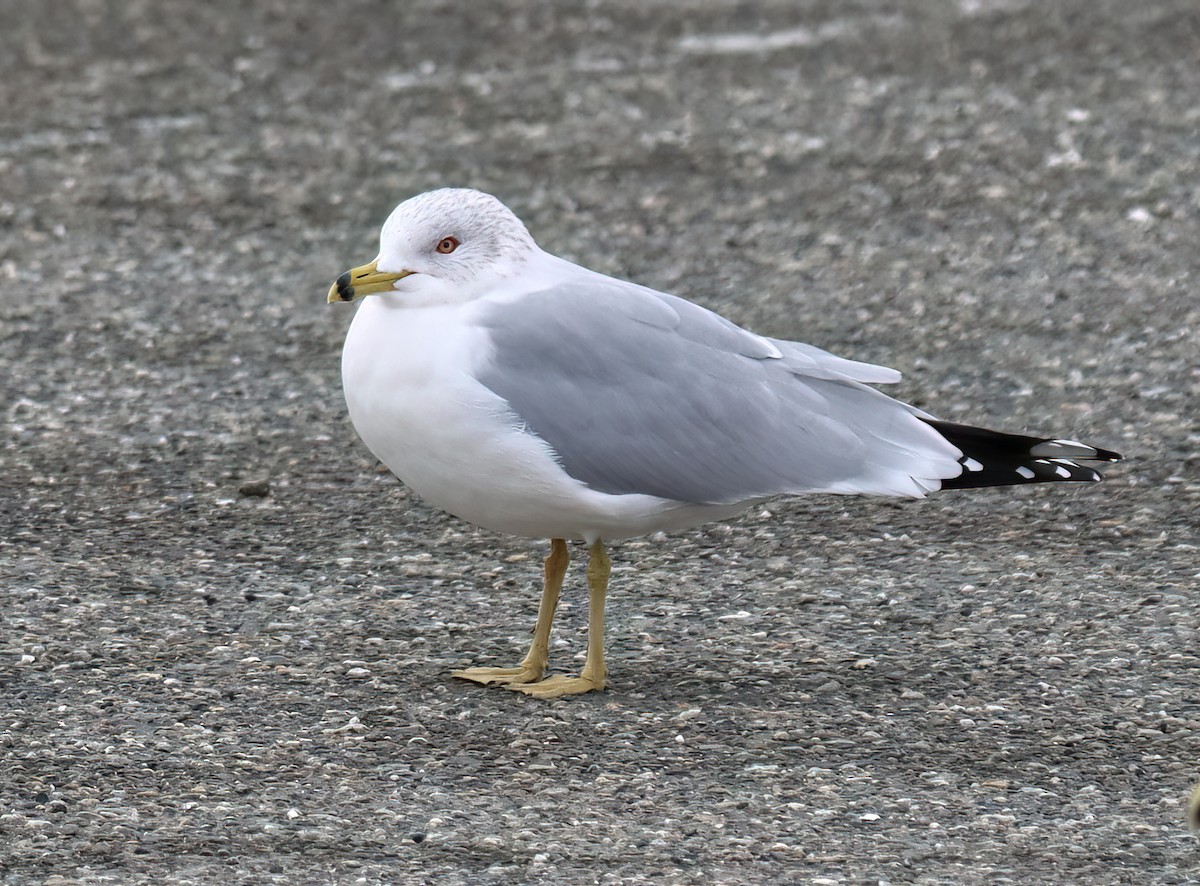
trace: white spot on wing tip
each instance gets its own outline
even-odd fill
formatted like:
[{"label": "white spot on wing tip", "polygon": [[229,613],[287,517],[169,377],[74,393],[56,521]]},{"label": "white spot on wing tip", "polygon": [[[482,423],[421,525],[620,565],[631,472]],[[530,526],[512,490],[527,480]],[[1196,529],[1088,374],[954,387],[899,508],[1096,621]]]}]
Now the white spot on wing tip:
[{"label": "white spot on wing tip", "polygon": [[980,462],[973,458],[967,457],[962,462],[963,467],[968,471],[975,472],[983,470],[983,466]]},{"label": "white spot on wing tip", "polygon": [[1054,469],[1057,475],[1063,478],[1071,478],[1071,473],[1068,469],[1064,467],[1059,466]]},{"label": "white spot on wing tip", "polygon": [[1020,466],[1016,468],[1016,473],[1027,480],[1035,477],[1035,472],[1031,469],[1025,466]]}]

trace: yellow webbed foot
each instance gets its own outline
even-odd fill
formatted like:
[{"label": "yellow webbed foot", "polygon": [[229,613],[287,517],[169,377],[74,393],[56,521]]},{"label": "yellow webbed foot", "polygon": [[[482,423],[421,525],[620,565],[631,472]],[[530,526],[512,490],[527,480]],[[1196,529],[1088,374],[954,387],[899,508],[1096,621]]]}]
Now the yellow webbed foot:
[{"label": "yellow webbed foot", "polygon": [[507,688],[524,693],[535,698],[547,699],[580,694],[604,689],[605,683],[604,679],[595,679],[590,677],[580,676],[553,675],[542,681],[522,684],[508,684]]},{"label": "yellow webbed foot", "polygon": [[450,674],[454,677],[487,685],[502,684],[506,685],[529,684],[535,684],[540,681],[544,672],[544,667],[538,667],[524,664],[517,667],[506,668],[496,667],[473,667],[455,671]]},{"label": "yellow webbed foot", "polygon": [[545,581],[532,643],[528,654],[519,666],[510,668],[473,667],[451,672],[454,677],[487,685],[499,685],[542,699],[555,698],[604,689],[607,670],[604,661],[604,602],[610,570],[610,561],[601,541],[591,544],[587,573],[589,588],[589,616],[588,649],[583,668],[579,676],[554,675],[542,680],[548,661],[550,630],[569,558],[566,543],[563,539],[552,539],[550,553],[545,562]]}]

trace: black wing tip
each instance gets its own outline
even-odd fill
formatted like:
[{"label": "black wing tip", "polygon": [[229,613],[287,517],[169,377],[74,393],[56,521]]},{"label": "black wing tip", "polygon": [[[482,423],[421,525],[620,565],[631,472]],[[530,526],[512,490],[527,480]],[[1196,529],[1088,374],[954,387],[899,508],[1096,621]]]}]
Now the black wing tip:
[{"label": "black wing tip", "polygon": [[975,427],[931,420],[931,425],[948,441],[960,449],[964,455],[958,460],[963,469],[959,476],[941,481],[943,489],[976,488],[1046,482],[1100,482],[1103,478],[1099,471],[1079,461],[1115,463],[1123,457],[1117,452],[1063,439],[1041,438],[1003,433]]},{"label": "black wing tip", "polygon": [[957,489],[1015,485],[1049,482],[1100,482],[1104,478],[1096,469],[1065,459],[1039,459],[1026,456],[1024,460],[1018,459],[1008,459],[1001,463],[978,467],[979,461],[966,457],[959,460],[964,472],[956,477],[942,480],[942,489]]},{"label": "black wing tip", "polygon": [[1034,443],[1030,448],[1030,454],[1039,457],[1076,459],[1088,461],[1097,461],[1113,463],[1122,460],[1122,456],[1117,452],[1071,440],[1051,438],[1042,439],[1034,438],[1021,438],[1017,435],[1006,436],[1016,436],[1020,439],[1028,439]]}]

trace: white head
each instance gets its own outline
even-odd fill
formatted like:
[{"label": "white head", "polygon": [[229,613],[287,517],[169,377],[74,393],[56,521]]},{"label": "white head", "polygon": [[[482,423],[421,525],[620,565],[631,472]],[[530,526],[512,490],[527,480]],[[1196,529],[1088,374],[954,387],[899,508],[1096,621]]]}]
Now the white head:
[{"label": "white head", "polygon": [[395,208],[381,229],[379,254],[374,262],[343,274],[330,290],[329,301],[351,301],[366,294],[394,291],[408,296],[402,301],[408,305],[466,302],[519,270],[538,249],[523,223],[495,197],[470,189],[439,189],[410,198]]}]

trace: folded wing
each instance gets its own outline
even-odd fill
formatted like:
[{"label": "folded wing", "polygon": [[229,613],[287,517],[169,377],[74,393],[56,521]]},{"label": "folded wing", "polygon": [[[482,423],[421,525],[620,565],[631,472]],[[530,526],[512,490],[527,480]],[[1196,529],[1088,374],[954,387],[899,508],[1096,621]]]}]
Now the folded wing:
[{"label": "folded wing", "polygon": [[896,371],[846,360],[808,345],[762,338],[688,301],[595,275],[506,301],[481,305],[478,322],[487,330],[493,348],[477,370],[479,380],[508,403],[518,424],[548,443],[570,476],[609,494],[647,494],[681,502],[727,504],[787,493],[826,492],[918,496],[941,487],[941,480],[959,475],[961,454],[911,408],[861,383],[897,381]]}]

